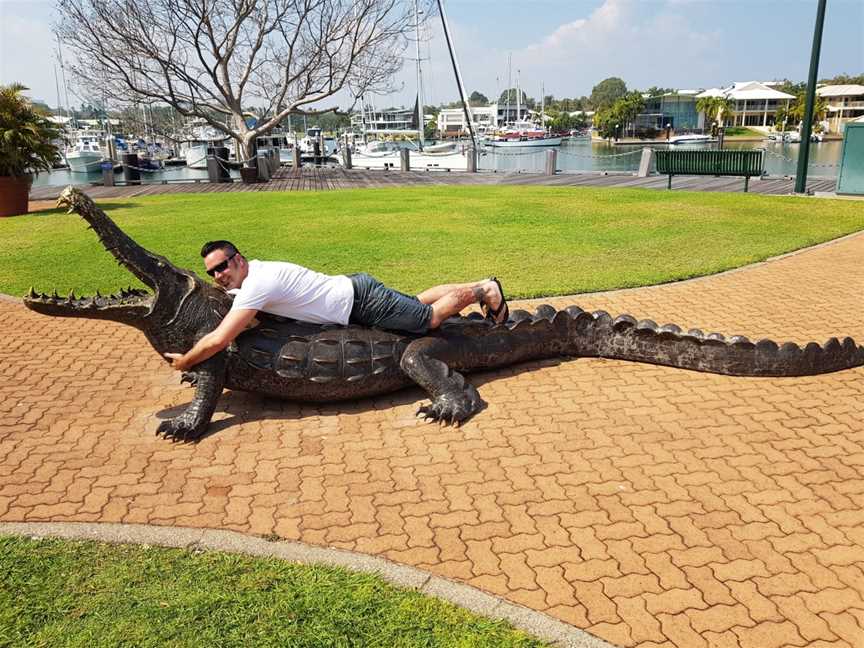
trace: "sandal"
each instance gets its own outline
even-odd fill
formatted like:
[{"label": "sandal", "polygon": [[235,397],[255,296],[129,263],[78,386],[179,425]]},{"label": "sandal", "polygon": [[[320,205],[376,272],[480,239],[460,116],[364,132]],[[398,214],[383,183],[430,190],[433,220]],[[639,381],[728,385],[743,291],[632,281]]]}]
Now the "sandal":
[{"label": "sandal", "polygon": [[481,301],[481,307],[484,313],[485,319],[496,325],[505,324],[509,318],[509,308],[500,281],[495,277],[491,277],[491,281],[495,282],[498,288],[501,298],[501,302],[497,309],[493,309],[488,305]]}]

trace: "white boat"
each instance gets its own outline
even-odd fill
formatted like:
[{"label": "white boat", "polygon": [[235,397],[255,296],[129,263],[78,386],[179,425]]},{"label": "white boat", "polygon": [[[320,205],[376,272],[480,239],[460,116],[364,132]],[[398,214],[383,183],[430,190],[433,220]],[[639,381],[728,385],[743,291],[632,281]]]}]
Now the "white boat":
[{"label": "white boat", "polygon": [[709,135],[691,134],[686,134],[675,136],[670,138],[668,142],[670,145],[683,144],[696,144],[716,142],[718,140]]},{"label": "white boat", "polygon": [[546,136],[544,137],[525,137],[517,139],[513,138],[505,139],[499,139],[485,140],[484,145],[492,147],[549,147],[560,146],[564,138],[560,136]]},{"label": "white boat", "polygon": [[187,167],[195,169],[207,169],[206,158],[213,148],[219,146],[225,146],[228,140],[224,133],[208,125],[198,125],[185,132],[189,134],[185,139],[181,138],[177,140],[180,157],[185,159]]},{"label": "white boat", "polygon": [[785,133],[784,132],[783,140],[784,142],[793,143],[801,143],[801,134],[797,131],[790,131]]},{"label": "white boat", "polygon": [[455,153],[457,150],[457,142],[442,142],[434,145],[424,145],[423,152],[429,154],[442,154]]},{"label": "white boat", "polygon": [[[431,170],[442,169],[463,171],[467,170],[467,158],[464,152],[455,151],[447,152],[431,152],[411,150],[409,160],[411,170]],[[352,165],[357,168],[370,169],[401,169],[401,154],[398,150],[382,151],[378,153],[356,153],[352,155]]]},{"label": "white boat", "polygon": [[258,151],[271,150],[279,150],[279,156],[280,164],[291,164],[293,161],[293,150],[294,146],[293,142],[289,142],[287,135],[281,131],[273,130],[269,134],[260,136],[256,138],[256,146]]},{"label": "white boat", "polygon": [[66,164],[72,172],[94,172],[99,170],[102,161],[106,156],[101,144],[105,134],[98,131],[77,131],[74,143],[67,147],[64,153]]},{"label": "white boat", "polygon": [[[298,142],[298,146],[302,157],[310,158],[316,156],[316,145],[320,148],[322,128],[316,126],[307,129],[305,137]],[[337,149],[336,142],[333,138],[327,137],[323,137],[323,150],[318,151],[318,155],[325,158],[335,155]]]},{"label": "white boat", "polygon": [[185,159],[187,167],[195,169],[206,169],[207,165],[206,161],[208,150],[213,147],[209,142],[197,140],[187,140],[180,143],[181,156]]},{"label": "white boat", "polygon": [[399,157],[401,147],[395,142],[384,140],[372,140],[365,144],[360,144],[353,149],[354,156],[376,158],[392,156]]},{"label": "white boat", "polygon": [[555,146],[560,146],[563,140],[561,136],[551,136],[542,128],[530,122],[524,121],[517,121],[495,132],[491,137],[487,137],[484,143],[488,146],[497,147]]}]

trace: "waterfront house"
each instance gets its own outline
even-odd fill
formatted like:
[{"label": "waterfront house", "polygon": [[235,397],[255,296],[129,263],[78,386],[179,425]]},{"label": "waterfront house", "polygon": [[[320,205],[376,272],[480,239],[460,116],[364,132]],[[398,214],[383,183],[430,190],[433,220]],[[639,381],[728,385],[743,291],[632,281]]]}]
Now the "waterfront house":
[{"label": "waterfront house", "polygon": [[733,112],[723,116],[724,125],[767,128],[773,125],[776,111],[782,106],[788,108],[789,104],[795,97],[789,94],[776,90],[765,83],[754,81],[736,82],[731,86],[726,88],[713,88],[696,95],[696,99],[712,96],[721,96],[730,100],[733,105]]},{"label": "waterfront house", "polygon": [[864,117],[864,85],[850,85],[825,85],[817,88],[815,93],[826,101],[828,111],[827,120],[829,132],[842,133],[846,123]]},{"label": "waterfront house", "polygon": [[678,132],[695,130],[704,128],[704,115],[695,109],[697,98],[700,94],[700,90],[680,90],[675,92],[667,93],[657,96],[644,96],[645,108],[634,120],[634,126],[637,133],[661,132],[668,127]]}]

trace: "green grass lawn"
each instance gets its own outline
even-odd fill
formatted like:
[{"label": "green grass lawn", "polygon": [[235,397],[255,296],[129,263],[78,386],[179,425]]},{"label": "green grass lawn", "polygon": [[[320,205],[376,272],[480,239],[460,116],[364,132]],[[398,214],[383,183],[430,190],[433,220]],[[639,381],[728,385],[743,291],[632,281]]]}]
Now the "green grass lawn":
[{"label": "green grass lawn", "polygon": [[764,138],[765,134],[746,127],[727,127],[725,130],[725,137],[730,138],[738,137],[755,138]]},{"label": "green grass lawn", "polygon": [[525,647],[546,645],[502,622],[479,617],[440,600],[391,586],[378,577],[329,567],[299,565],[274,559],[255,559],[229,554],[86,542],[0,537],[0,646],[54,647],[147,646],[329,647],[368,646]]},{"label": "green grass lawn", "polygon": [[[205,240],[231,238],[249,258],[290,260],[327,273],[366,271],[408,293],[436,284],[498,275],[510,297],[533,297],[647,285],[715,273],[864,229],[864,208],[857,202],[736,194],[623,189],[470,186],[317,192],[172,195],[104,202],[103,207],[134,238],[153,251],[203,275],[199,250]],[[0,292],[20,296],[32,285],[43,291],[109,292],[136,282],[133,276],[117,265],[79,216],[55,212],[0,219]]]}]

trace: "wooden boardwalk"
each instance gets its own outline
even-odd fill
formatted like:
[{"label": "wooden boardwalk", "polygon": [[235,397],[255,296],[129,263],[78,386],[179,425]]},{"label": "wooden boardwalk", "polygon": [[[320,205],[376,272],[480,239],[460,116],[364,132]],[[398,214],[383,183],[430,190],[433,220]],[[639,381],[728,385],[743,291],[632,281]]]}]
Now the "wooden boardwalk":
[{"label": "wooden boardwalk", "polygon": [[[128,197],[180,193],[243,192],[273,191],[323,191],[345,189],[445,185],[504,185],[577,186],[666,189],[668,177],[657,175],[641,178],[631,174],[563,173],[552,176],[528,173],[418,171],[348,170],[338,167],[324,168],[304,167],[298,170],[283,167],[270,181],[256,184],[244,184],[239,181],[227,183],[190,182],[186,183],[160,183],[112,187],[81,185],[94,198]],[[677,176],[673,179],[673,190],[724,192],[743,192],[744,179],[735,177]],[[750,193],[779,195],[792,194],[794,186],[794,179],[769,177],[764,179],[751,179]],[[32,188],[31,200],[48,200],[56,198],[64,187],[58,186]],[[808,191],[832,192],[836,186],[833,179],[813,179],[808,182]]]}]

